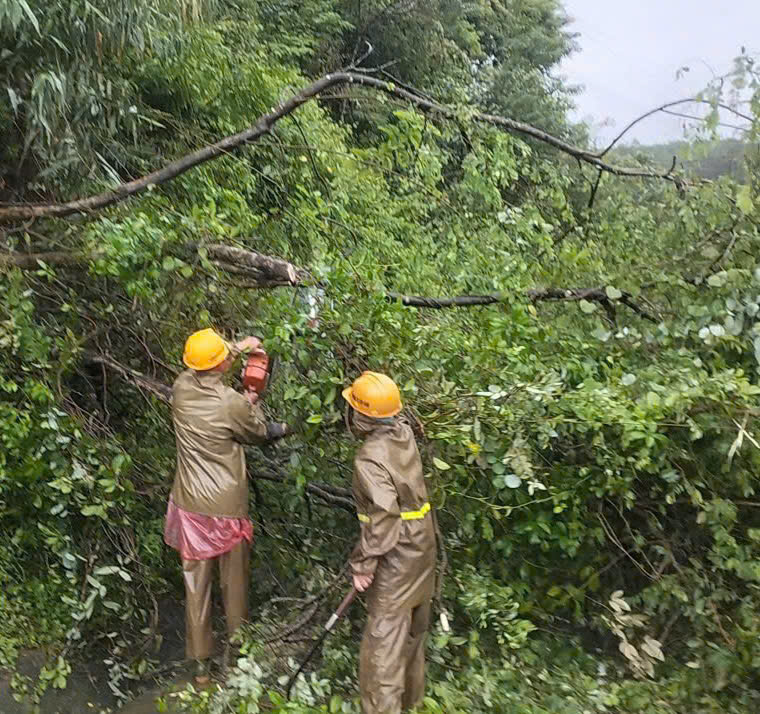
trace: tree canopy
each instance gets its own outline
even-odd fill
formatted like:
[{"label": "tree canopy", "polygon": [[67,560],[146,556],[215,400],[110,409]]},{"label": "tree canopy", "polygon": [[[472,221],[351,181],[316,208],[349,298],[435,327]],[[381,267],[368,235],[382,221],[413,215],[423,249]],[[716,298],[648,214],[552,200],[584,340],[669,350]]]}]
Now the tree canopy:
[{"label": "tree canopy", "polygon": [[[630,151],[599,152],[566,117],[574,90],[556,76],[559,61],[575,47],[561,4],[553,0],[395,2],[206,0],[152,1],[0,0],[0,240],[0,390],[0,666],[13,667],[20,648],[43,647],[51,655],[38,680],[15,679],[18,694],[62,686],[84,656],[105,661],[112,693],[124,700],[162,667],[155,648],[181,595],[178,559],[162,545],[163,514],[173,472],[173,439],[166,401],[188,333],[211,324],[231,338],[260,333],[280,364],[266,408],[297,426],[297,434],[272,449],[250,449],[251,509],[257,530],[253,621],[243,640],[243,657],[221,692],[178,697],[191,711],[258,710],[265,698],[276,712],[355,711],[355,666],[361,608],[342,624],[287,705],[280,680],[342,592],[344,561],[358,531],[348,482],[354,444],[343,426],[340,388],[367,367],[394,375],[417,433],[441,533],[442,569],[435,616],[446,613],[452,627],[432,626],[427,712],[657,712],[746,712],[758,709],[760,538],[758,398],[760,366],[760,182],[753,143],[760,128],[760,80],[753,57],[742,53],[730,78],[705,91],[715,126],[727,111],[747,135],[742,174],[703,178],[668,157],[651,162]],[[723,88],[734,81],[747,90],[749,104],[733,104]],[[204,159],[158,181],[153,173],[194,157]]]}]

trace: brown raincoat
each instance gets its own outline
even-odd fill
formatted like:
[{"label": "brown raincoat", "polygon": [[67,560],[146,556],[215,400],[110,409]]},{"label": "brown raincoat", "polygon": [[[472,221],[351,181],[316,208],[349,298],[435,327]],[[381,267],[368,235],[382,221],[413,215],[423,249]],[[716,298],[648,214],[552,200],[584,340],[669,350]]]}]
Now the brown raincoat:
[{"label": "brown raincoat", "polygon": [[[282,436],[280,425],[267,425],[259,406],[252,406],[245,397],[222,383],[223,373],[185,370],[173,384],[172,410],[177,450],[177,467],[170,499],[182,510],[214,517],[245,518],[248,512],[247,478],[242,443],[262,443],[274,434]],[[213,646],[211,622],[211,584],[215,560],[218,564],[228,631],[229,635],[247,619],[248,556],[249,548],[247,541],[242,540],[230,550],[208,560],[182,560],[186,597],[186,651],[189,658],[202,660],[210,656]]]},{"label": "brown raincoat", "polygon": [[222,383],[223,373],[186,370],[176,380],[173,387],[172,408],[177,450],[177,467],[171,499],[183,510],[206,515],[240,518],[246,517],[248,510],[248,492],[243,443],[261,444],[267,440],[267,425],[259,406],[250,404],[246,397]]},{"label": "brown raincoat", "polygon": [[411,428],[399,418],[375,420],[353,411],[353,430],[356,434],[366,438],[355,456],[353,488],[361,529],[361,537],[350,558],[350,566],[355,574],[374,574],[374,580],[367,593],[368,615],[360,652],[360,681],[362,712],[366,714],[396,714],[420,704],[424,693],[424,645],[430,617],[430,605],[435,579],[436,540],[420,458]]}]

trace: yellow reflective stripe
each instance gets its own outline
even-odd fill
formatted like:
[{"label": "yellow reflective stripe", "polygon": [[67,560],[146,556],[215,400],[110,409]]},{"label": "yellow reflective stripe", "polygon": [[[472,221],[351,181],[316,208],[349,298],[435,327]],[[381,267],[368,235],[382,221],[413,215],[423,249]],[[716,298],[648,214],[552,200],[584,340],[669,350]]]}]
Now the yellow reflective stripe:
[{"label": "yellow reflective stripe", "polygon": [[430,511],[430,503],[426,502],[420,509],[416,511],[402,511],[400,515],[403,520],[409,520],[420,519],[424,518],[426,514]]},{"label": "yellow reflective stripe", "polygon": [[[422,519],[430,511],[431,507],[429,502],[426,502],[418,511],[403,511],[399,513],[402,520],[409,520]],[[370,523],[370,517],[363,513],[357,513],[358,520],[363,523]]]}]

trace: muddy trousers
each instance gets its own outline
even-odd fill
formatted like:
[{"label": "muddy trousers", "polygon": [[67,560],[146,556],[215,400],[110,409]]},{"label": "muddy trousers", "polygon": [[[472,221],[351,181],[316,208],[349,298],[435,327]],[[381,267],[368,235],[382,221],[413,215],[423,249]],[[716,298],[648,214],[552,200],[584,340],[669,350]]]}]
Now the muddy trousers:
[{"label": "muddy trousers", "polygon": [[225,612],[228,636],[232,634],[248,618],[247,594],[250,545],[243,540],[231,550],[215,558],[204,560],[182,560],[183,574],[186,596],[186,656],[190,659],[205,659],[211,656],[213,648],[211,593],[214,566],[218,561],[221,589]]},{"label": "muddy trousers", "polygon": [[423,698],[425,683],[425,643],[430,617],[430,599],[426,600],[417,607],[398,611],[370,611],[361,644],[359,671],[361,702],[362,714],[398,714],[420,704]]}]

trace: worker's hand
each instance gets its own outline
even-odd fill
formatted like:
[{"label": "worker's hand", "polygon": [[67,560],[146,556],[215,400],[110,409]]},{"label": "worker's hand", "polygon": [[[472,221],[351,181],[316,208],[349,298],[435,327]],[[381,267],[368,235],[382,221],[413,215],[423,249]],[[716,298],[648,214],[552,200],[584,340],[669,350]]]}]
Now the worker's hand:
[{"label": "worker's hand", "polygon": [[260,339],[253,336],[249,336],[235,344],[236,350],[240,352],[247,351],[251,351],[251,352],[260,350],[262,344]]},{"label": "worker's hand", "polygon": [[253,389],[247,389],[244,394],[247,399],[252,406],[256,404],[259,399],[259,394]]},{"label": "worker's hand", "polygon": [[374,574],[353,574],[353,585],[355,589],[359,592],[365,592],[369,588],[372,583],[374,578]]},{"label": "worker's hand", "polygon": [[282,438],[292,433],[292,430],[288,424],[284,423],[278,423],[272,422],[267,425],[267,439],[272,440]]}]

